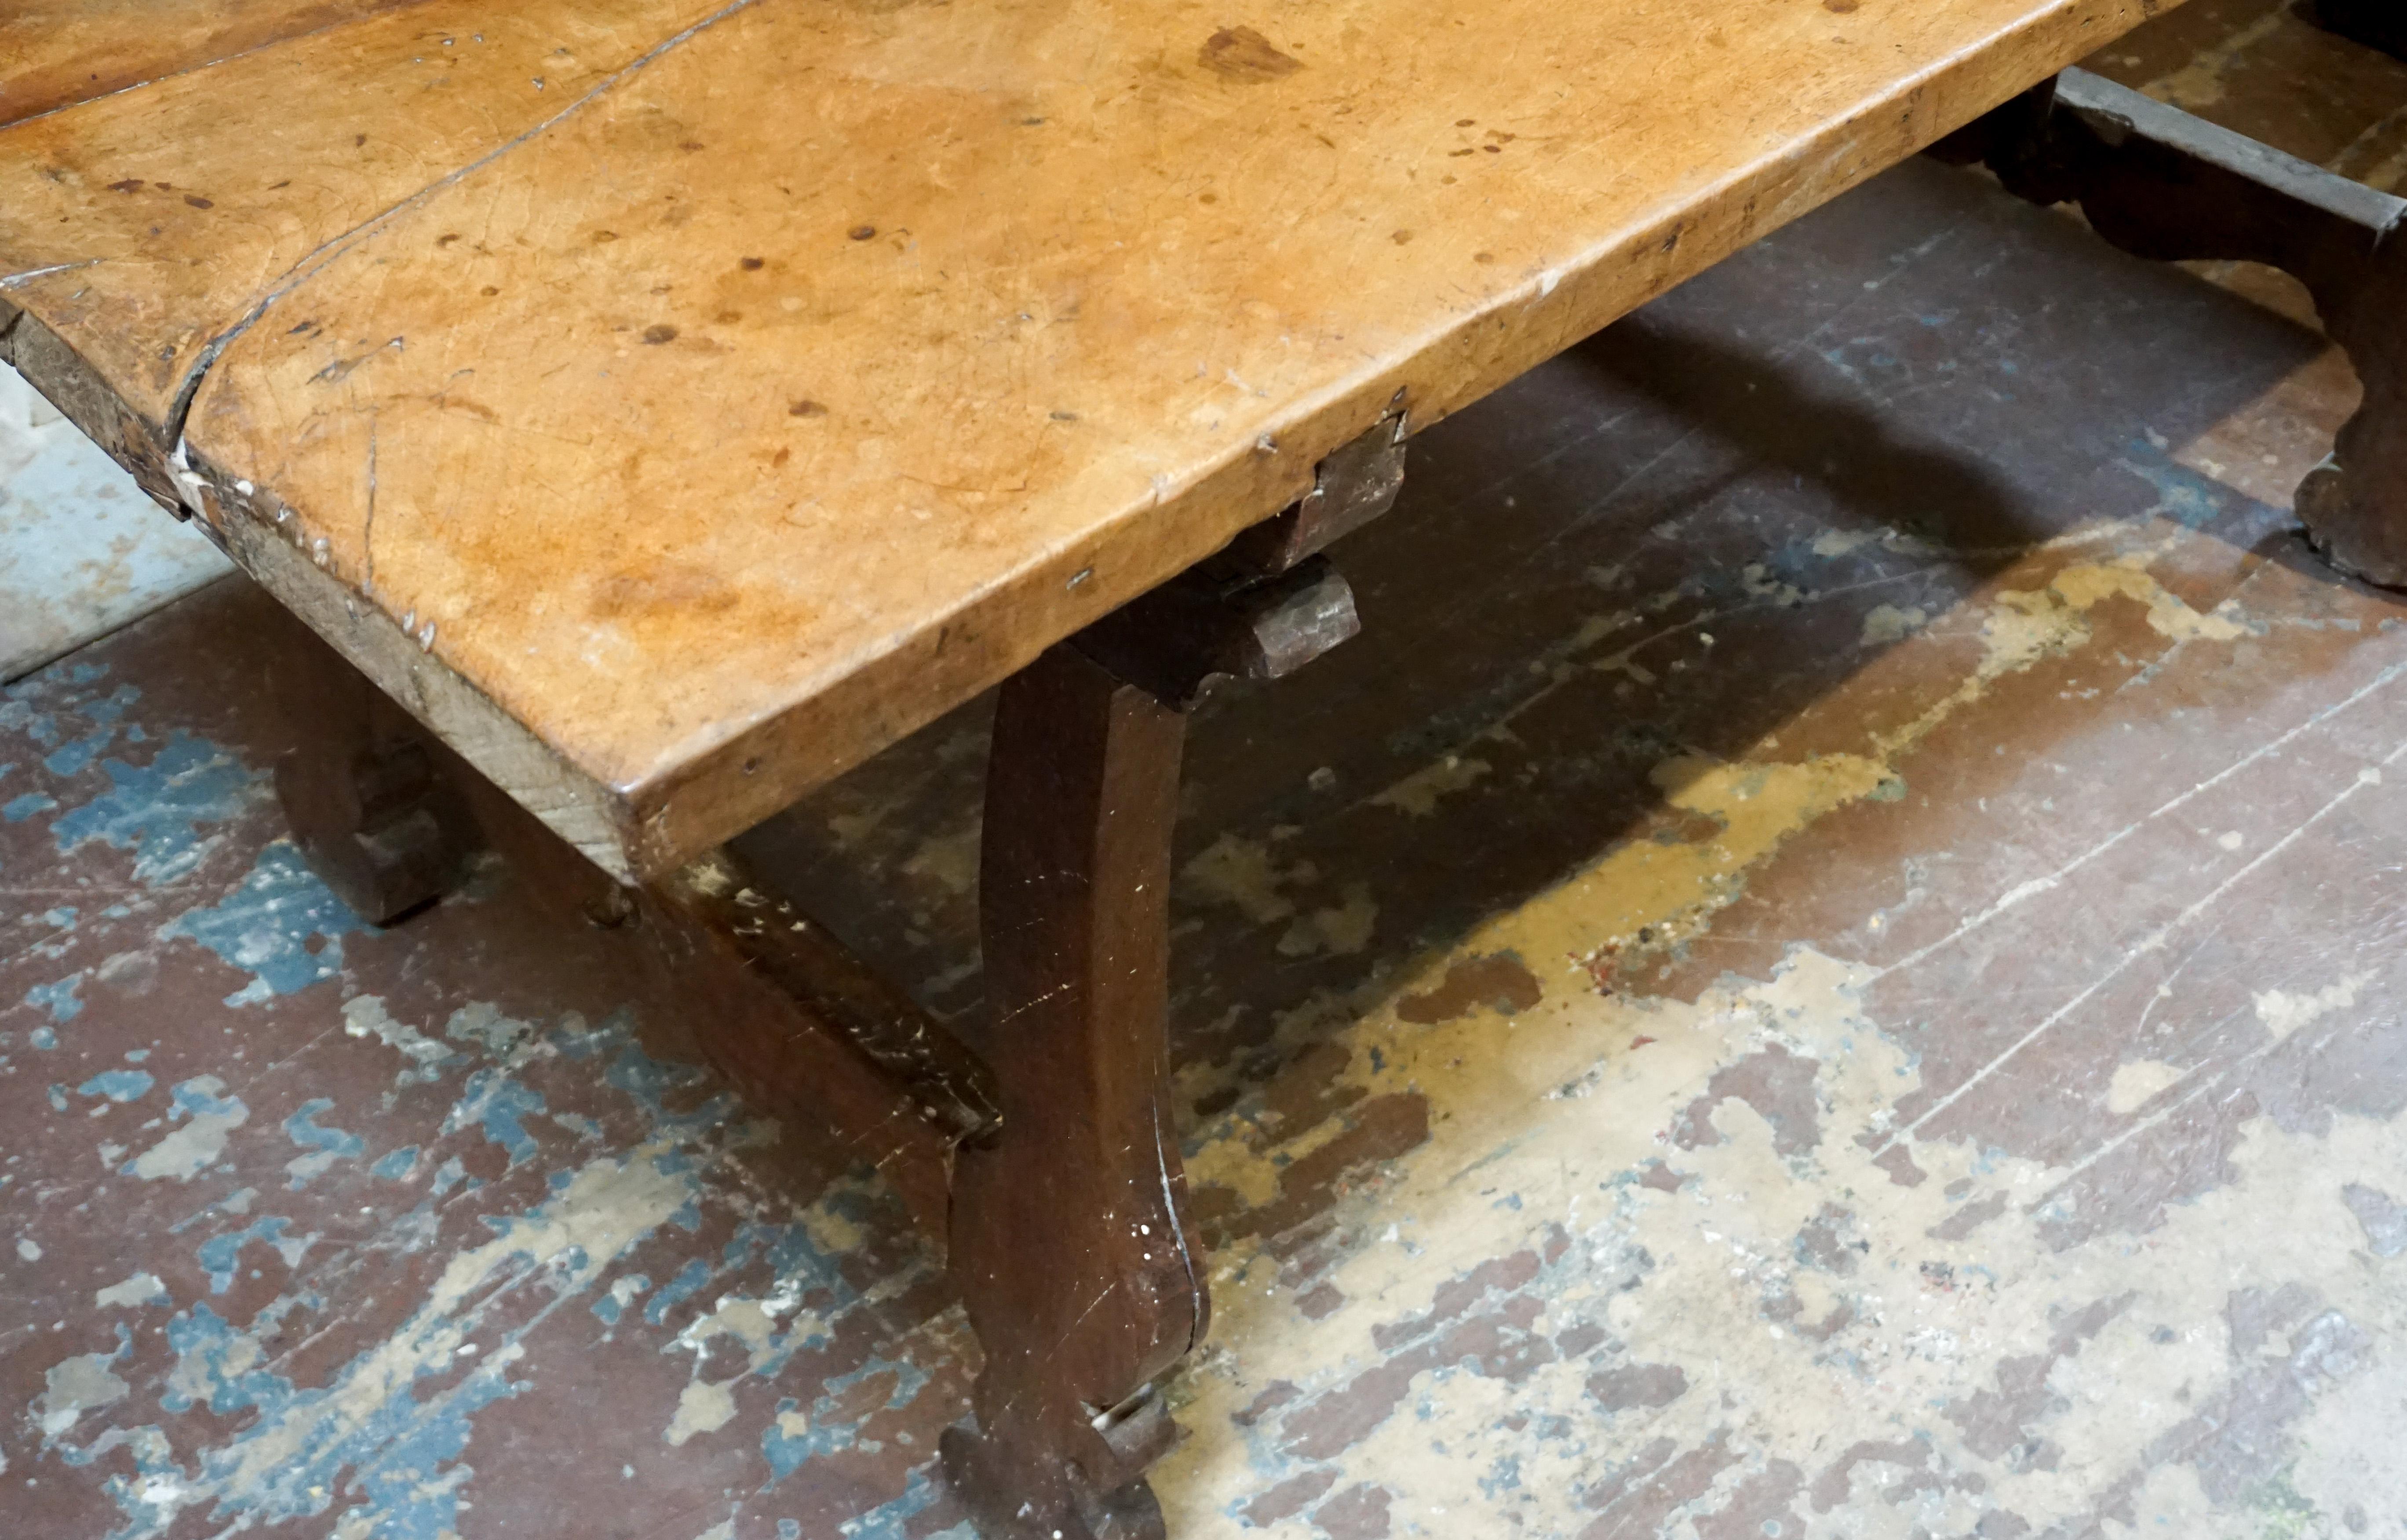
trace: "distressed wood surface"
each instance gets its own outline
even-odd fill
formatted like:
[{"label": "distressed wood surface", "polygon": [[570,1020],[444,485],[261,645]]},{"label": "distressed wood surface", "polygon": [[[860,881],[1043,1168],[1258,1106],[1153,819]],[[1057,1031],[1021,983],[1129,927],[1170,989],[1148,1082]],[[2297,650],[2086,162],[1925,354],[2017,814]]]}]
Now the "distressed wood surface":
[{"label": "distressed wood surface", "polygon": [[370,13],[409,4],[413,0],[191,0],[166,7],[145,0],[13,0],[0,10],[0,59],[8,62],[0,78],[0,124],[138,85]]},{"label": "distressed wood surface", "polygon": [[[2164,9],[2153,0],[1868,0],[1844,13],[1803,0],[1626,7],[1336,4],[1285,17],[1110,2],[833,11],[779,1],[527,9],[434,55],[453,13],[432,0],[0,133],[0,283],[192,463],[190,499],[219,525],[266,520],[605,795],[617,867],[654,874],[761,818],[1204,555],[1311,488],[1315,463],[1403,401],[1416,428],[1434,421],[1643,301]],[[549,33],[578,32],[555,71]]]}]

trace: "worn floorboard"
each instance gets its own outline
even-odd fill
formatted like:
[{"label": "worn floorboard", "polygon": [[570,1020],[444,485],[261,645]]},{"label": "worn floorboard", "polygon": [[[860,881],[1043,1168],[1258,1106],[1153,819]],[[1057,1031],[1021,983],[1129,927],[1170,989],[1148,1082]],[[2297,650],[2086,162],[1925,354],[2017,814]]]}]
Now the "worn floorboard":
[{"label": "worn floorboard", "polygon": [[[2407,1535],[2407,605],[2335,578],[2304,552],[2284,503],[2355,390],[2284,291],[2250,274],[2150,268],[1962,173],[1914,164],[1784,233],[1418,441],[1399,511],[1340,549],[1367,631],[1298,679],[1221,697],[1197,721],[1181,841],[1175,1019],[1189,1169],[1218,1258],[1211,1343],[1174,1388],[1190,1435],[1156,1479],[1180,1536],[1859,1537]],[[958,1309],[883,1186],[645,1049],[679,1003],[644,994],[619,934],[545,921],[501,868],[399,929],[365,929],[304,874],[278,834],[264,776],[287,732],[254,687],[293,635],[271,603],[225,582],[8,690],[0,732],[0,1535],[741,1538],[969,1536],[931,1461],[976,1363]],[[835,923],[948,1012],[976,1008],[972,899],[983,716],[969,709],[859,771],[748,843]],[[2350,55],[2274,5],[2195,0],[2106,64],[2300,150],[2397,180],[2407,66]]]}]

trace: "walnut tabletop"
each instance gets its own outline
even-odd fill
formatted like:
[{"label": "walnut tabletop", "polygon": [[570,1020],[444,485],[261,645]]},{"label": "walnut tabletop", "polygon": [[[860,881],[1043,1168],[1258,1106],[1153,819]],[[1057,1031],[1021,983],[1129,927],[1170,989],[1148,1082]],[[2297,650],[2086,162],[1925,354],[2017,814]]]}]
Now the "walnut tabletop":
[{"label": "walnut tabletop", "polygon": [[1309,489],[1316,462],[1402,405],[1414,430],[1435,421],[1678,281],[2166,9],[2159,0],[1362,0],[1226,7],[1117,0],[831,5],[806,0],[349,1],[45,0],[1,17],[0,317],[17,364],[156,492],[198,513],[244,564],[480,767],[615,874],[654,876],[767,815],[1212,551]]}]

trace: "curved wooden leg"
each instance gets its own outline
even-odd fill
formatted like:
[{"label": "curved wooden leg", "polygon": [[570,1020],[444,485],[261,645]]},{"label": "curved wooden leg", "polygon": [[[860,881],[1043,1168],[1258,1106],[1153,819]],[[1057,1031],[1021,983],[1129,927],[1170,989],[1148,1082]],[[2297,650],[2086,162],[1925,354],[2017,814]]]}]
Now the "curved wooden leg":
[{"label": "curved wooden leg", "polygon": [[2365,388],[2364,406],[2338,436],[2334,454],[2302,484],[2296,504],[2314,547],[2341,571],[2382,586],[2407,587],[2407,340],[2399,319],[2407,313],[2407,203],[2278,151],[2082,70],[2072,69],[1939,146],[1946,159],[1986,159],[2010,191],[2039,203],[2077,202],[2098,234],[2118,248],[2153,260],[2221,259],[2258,262],[2289,272],[2309,289],[2331,338],[2347,351]]},{"label": "curved wooden leg", "polygon": [[1142,1473],[1177,1436],[1152,1384],[1204,1336],[1208,1312],[1204,1257],[1186,1213],[1186,1185],[1169,1107],[1165,1041],[1167,898],[1183,718],[1063,645],[1004,685],[998,710],[986,806],[980,905],[990,1024],[978,1046],[999,1081],[1003,1125],[990,1145],[960,1149],[953,1180],[949,1264],[987,1357],[974,1397],[978,1430],[952,1429],[942,1445],[947,1472],[991,1536],[1105,1540],[1161,1535],[1161,1519]]}]

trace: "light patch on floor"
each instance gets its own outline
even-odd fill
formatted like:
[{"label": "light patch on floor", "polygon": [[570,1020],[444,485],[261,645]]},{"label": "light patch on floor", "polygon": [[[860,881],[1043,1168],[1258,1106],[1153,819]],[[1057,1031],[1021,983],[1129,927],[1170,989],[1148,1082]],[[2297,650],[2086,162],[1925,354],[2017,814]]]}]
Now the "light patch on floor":
[{"label": "light patch on floor", "polygon": [[231,563],[199,534],[153,504],[107,455],[63,418],[12,369],[0,364],[0,683],[19,677],[233,571]]}]

